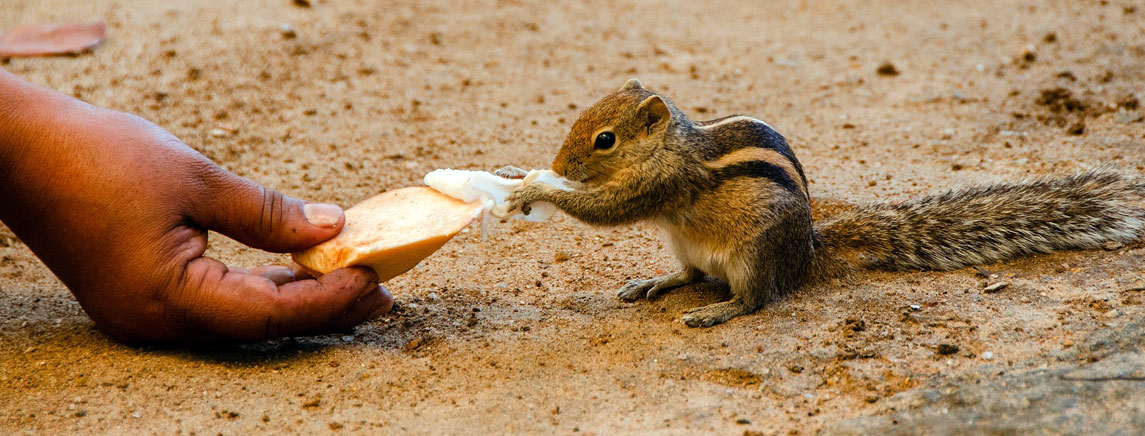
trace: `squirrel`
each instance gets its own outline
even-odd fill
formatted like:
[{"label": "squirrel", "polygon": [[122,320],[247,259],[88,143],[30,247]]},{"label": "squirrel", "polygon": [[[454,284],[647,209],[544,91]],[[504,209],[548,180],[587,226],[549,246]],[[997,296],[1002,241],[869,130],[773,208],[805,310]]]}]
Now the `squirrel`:
[{"label": "squirrel", "polygon": [[[785,138],[763,121],[740,114],[707,121],[692,121],[666,98],[647,89],[635,78],[579,115],[552,164],[552,170],[570,181],[574,189],[565,190],[541,183],[524,184],[507,197],[510,206],[528,214],[530,202],[549,202],[580,221],[593,225],[611,226],[650,220],[663,229],[682,270],[661,277],[629,281],[616,294],[627,302],[645,298],[713,276],[729,284],[731,300],[687,310],[681,321],[692,327],[716,325],[757,310],[765,303],[814,281],[845,276],[857,270],[950,270],[1058,250],[1096,248],[1108,243],[1131,243],[1140,239],[1145,229],[1145,184],[1105,167],[1068,176],[1034,178],[1021,182],[964,187],[903,202],[860,205],[819,222],[813,222],[807,181],[803,168]],[[521,171],[507,166],[497,173],[511,176]]]}]

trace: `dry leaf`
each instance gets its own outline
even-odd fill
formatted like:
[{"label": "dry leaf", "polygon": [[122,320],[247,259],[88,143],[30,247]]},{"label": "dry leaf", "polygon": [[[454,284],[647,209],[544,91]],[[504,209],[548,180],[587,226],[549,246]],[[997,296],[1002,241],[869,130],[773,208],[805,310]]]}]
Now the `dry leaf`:
[{"label": "dry leaf", "polygon": [[39,24],[20,26],[0,35],[0,57],[41,56],[76,54],[91,50],[104,40],[106,29],[106,25],[103,21],[83,24]]}]

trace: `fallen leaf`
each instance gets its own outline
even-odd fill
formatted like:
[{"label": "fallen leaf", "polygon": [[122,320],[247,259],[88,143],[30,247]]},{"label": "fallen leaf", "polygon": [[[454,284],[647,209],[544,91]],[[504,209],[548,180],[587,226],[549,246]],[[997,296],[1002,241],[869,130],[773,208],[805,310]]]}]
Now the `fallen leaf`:
[{"label": "fallen leaf", "polygon": [[0,57],[37,56],[64,55],[81,53],[92,49],[103,41],[106,31],[106,25],[103,21],[83,24],[39,24],[19,26],[6,33],[0,35]]}]

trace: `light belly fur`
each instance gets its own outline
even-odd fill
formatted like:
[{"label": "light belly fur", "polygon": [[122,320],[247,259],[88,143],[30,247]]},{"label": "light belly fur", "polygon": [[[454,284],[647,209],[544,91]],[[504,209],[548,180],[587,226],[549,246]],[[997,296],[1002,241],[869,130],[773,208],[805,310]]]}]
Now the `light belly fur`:
[{"label": "light belly fur", "polygon": [[664,230],[674,254],[680,263],[684,266],[698,269],[711,276],[724,280],[728,280],[728,273],[731,262],[732,253],[727,250],[720,250],[701,239],[688,238],[685,233],[673,228],[670,224],[661,221],[660,225]]}]

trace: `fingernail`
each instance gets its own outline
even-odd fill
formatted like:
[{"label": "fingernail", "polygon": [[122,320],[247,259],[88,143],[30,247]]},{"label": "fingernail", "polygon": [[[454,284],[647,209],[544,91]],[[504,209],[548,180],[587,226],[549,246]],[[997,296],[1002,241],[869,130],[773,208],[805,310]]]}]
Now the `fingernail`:
[{"label": "fingernail", "polygon": [[320,227],[325,227],[327,228],[336,226],[342,217],[343,211],[339,206],[331,204],[312,203],[308,203],[303,206],[304,216],[310,224]]}]

